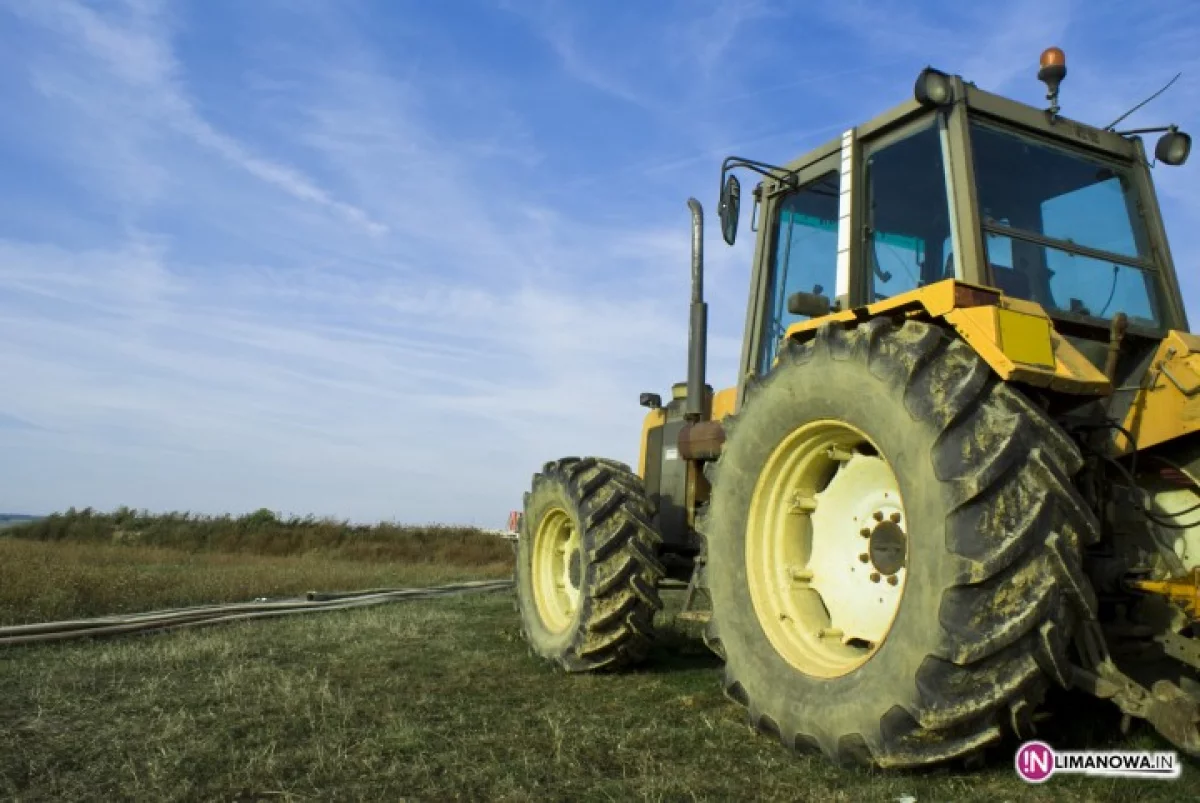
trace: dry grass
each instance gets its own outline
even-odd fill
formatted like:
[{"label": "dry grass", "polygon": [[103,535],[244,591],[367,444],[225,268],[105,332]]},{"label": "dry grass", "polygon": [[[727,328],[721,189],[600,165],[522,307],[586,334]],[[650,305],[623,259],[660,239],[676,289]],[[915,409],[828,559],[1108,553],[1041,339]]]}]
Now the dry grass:
[{"label": "dry grass", "polygon": [[72,510],[7,528],[2,535],[27,540],[160,547],[186,551],[288,556],[316,553],[333,559],[478,565],[509,559],[511,550],[503,539],[473,528],[432,525],[419,526],[391,524],[353,525],[346,522],[308,518],[281,519],[265,508],[243,517],[208,517],[176,512],[154,515],[122,508],[110,513],[98,513],[90,509]]},{"label": "dry grass", "polygon": [[30,541],[0,537],[0,625],[143,611],[168,607],[295,595],[311,590],[348,590],[381,587],[430,585],[461,580],[508,577],[511,573],[511,548],[497,537],[503,548],[498,557],[483,563],[384,560],[379,562],[343,559],[316,552],[290,557],[219,553],[195,553],[172,549],[91,543]]},{"label": "dry grass", "polygon": [[[519,635],[509,593],[423,602],[115,641],[26,648],[0,654],[0,798],[18,800],[493,800],[497,801],[758,800],[891,801],[909,794],[920,803],[939,801],[1168,801],[1186,799],[1197,778],[1191,766],[1179,782],[1120,781],[1064,776],[1034,788],[1019,781],[1012,768],[1012,749],[999,750],[983,770],[884,775],[835,768],[816,756],[792,754],[746,728],[742,714],[719,690],[717,663],[688,629],[663,616],[664,635],[647,668],[615,676],[566,676],[529,657]],[[1054,745],[1079,747],[1080,733],[1047,731]],[[1124,747],[1162,747],[1142,726]]]},{"label": "dry grass", "polygon": [[0,625],[142,611],[157,608],[300,594],[310,590],[339,590],[433,584],[469,579],[510,576],[513,550],[503,538],[468,528],[406,527],[389,524],[366,526],[309,519],[279,520],[266,509],[242,518],[209,518],[176,513],[155,516],[123,509],[107,514],[74,510],[6,528],[0,534]]}]

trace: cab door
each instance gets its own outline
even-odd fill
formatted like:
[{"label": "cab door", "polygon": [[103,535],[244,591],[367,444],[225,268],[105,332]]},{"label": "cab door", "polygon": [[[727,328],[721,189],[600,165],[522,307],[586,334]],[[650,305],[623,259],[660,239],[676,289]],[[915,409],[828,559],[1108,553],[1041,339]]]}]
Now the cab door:
[{"label": "cab door", "polygon": [[839,287],[839,247],[849,235],[848,231],[839,238],[839,227],[851,225],[841,219],[849,200],[843,197],[841,154],[839,150],[799,171],[794,190],[771,182],[764,185],[764,225],[759,231],[743,349],[739,405],[746,377],[768,373],[787,326],[808,317],[787,312],[787,297],[793,293],[803,291],[835,299],[848,288],[845,278]]}]

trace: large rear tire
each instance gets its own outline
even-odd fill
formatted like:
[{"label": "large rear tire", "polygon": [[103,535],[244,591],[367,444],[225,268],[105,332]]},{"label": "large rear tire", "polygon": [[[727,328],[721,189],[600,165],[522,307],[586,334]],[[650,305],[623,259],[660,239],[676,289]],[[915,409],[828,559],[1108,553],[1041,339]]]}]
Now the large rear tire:
[{"label": "large rear tire", "polygon": [[653,617],[663,607],[657,587],[665,572],[656,554],[661,538],[650,522],[650,509],[641,480],[622,463],[597,458],[568,458],[547,464],[534,478],[531,491],[527,493],[517,549],[516,583],[522,631],[533,652],[571,672],[617,669],[643,659],[653,638]]},{"label": "large rear tire", "polygon": [[713,613],[707,640],[726,658],[724,685],[729,697],[746,707],[753,725],[792,748],[817,748],[835,761],[902,769],[969,757],[998,740],[1007,728],[1024,737],[1032,734],[1032,715],[1051,680],[1067,683],[1066,649],[1076,621],[1063,589],[1064,578],[1078,575],[1081,547],[1098,537],[1098,523],[1071,482],[1083,463],[1075,444],[1018,390],[999,381],[971,348],[939,327],[920,322],[874,319],[854,329],[826,325],[808,344],[788,344],[777,367],[749,395],[742,411],[728,423],[724,453],[710,471],[713,495],[704,525]]}]

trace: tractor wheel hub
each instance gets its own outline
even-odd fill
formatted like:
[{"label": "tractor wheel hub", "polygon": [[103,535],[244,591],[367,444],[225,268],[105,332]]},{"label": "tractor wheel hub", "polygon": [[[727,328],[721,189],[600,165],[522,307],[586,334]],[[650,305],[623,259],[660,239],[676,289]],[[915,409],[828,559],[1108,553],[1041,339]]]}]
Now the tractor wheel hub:
[{"label": "tractor wheel hub", "polygon": [[905,564],[907,545],[907,538],[902,527],[889,519],[885,519],[874,527],[869,538],[868,553],[872,564],[879,573],[885,576],[895,575]]}]

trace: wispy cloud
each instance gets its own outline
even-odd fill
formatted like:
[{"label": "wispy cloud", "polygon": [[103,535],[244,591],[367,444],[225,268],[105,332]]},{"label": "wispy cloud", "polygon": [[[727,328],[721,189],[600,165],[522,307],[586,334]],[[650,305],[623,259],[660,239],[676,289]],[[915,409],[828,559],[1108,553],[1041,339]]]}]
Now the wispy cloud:
[{"label": "wispy cloud", "polygon": [[[176,131],[245,172],[299,200],[326,207],[376,233],[384,229],[360,209],[336,199],[297,170],[253,153],[248,147],[217,130],[197,113],[181,83],[179,65],[171,49],[168,8],[152,0],[122,3],[123,11],[115,20],[83,4],[72,2],[13,5],[13,11],[77,44],[87,55],[72,65],[76,68],[91,66],[108,74],[121,89],[112,95],[94,93],[94,72],[65,69],[60,61],[47,59],[33,66],[34,83],[46,96],[68,101],[106,122],[109,131],[124,131],[127,138],[122,149],[125,159],[140,160],[138,153],[152,130],[158,126]],[[152,188],[144,188],[144,195],[153,195]]]}]

